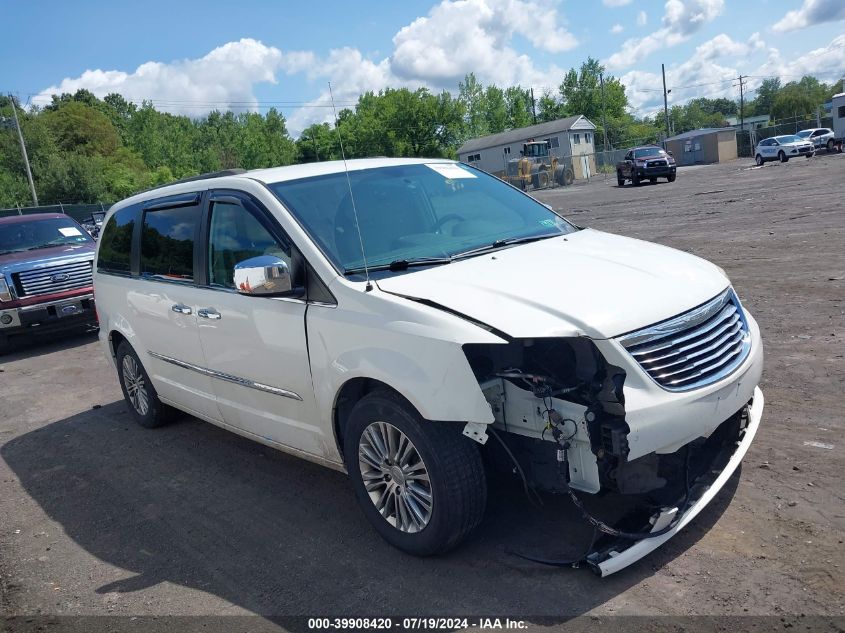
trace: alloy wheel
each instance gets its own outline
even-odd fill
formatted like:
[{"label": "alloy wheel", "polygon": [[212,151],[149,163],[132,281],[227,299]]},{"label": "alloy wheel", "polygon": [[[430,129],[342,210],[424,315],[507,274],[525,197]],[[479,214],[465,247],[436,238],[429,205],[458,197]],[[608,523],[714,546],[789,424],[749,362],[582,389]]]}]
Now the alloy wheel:
[{"label": "alloy wheel", "polygon": [[124,384],[131,403],[136,412],[141,416],[145,416],[149,410],[149,398],[143,373],[141,371],[138,363],[133,356],[128,354],[124,356],[122,363],[122,372]]},{"label": "alloy wheel", "polygon": [[432,488],[427,468],[413,443],[400,429],[386,422],[377,421],[370,424],[363,430],[358,447],[359,467],[365,488],[372,502],[387,522],[402,532],[417,533],[424,529],[431,519],[433,507]]}]

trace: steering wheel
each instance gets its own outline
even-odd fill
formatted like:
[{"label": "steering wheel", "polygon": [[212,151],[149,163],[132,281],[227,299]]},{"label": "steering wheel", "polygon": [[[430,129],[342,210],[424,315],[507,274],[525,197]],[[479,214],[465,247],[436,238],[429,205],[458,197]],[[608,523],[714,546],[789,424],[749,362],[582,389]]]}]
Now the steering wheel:
[{"label": "steering wheel", "polygon": [[435,232],[438,232],[442,229],[443,225],[449,222],[460,222],[465,221],[465,218],[457,214],[453,213],[449,213],[439,218],[435,223],[434,228]]}]

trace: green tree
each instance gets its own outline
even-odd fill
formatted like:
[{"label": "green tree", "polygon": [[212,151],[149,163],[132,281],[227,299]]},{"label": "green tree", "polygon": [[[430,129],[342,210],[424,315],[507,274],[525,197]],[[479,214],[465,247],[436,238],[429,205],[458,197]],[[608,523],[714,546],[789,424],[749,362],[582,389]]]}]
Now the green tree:
[{"label": "green tree", "polygon": [[45,121],[60,150],[82,154],[89,156],[97,155],[108,156],[114,153],[120,145],[120,139],[109,118],[95,108],[78,101],[70,101],[44,113]]}]

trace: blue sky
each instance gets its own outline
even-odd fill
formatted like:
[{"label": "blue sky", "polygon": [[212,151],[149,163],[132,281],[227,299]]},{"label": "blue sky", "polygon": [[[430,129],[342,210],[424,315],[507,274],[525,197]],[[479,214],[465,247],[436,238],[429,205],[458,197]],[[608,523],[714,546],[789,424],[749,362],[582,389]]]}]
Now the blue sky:
[{"label": "blue sky", "polygon": [[532,86],[537,93],[557,86],[566,70],[593,55],[627,86],[633,112],[646,115],[662,105],[660,63],[665,63],[673,103],[699,96],[739,96],[733,77],[750,74],[751,91],[764,77],[778,75],[785,82],[812,73],[829,82],[845,76],[845,0],[591,0],[461,0],[385,2],[199,2],[150,0],[142,4],[78,0],[70,3],[3,2],[4,34],[0,41],[0,89],[35,103],[44,103],[52,93],[86,87],[101,96],[114,90],[135,101],[150,99],[162,110],[199,115],[213,108],[265,109],[274,105],[284,112],[293,133],[330,115],[326,99],[330,80],[339,106],[353,103],[362,91],[401,86],[454,90],[465,73],[474,72],[484,84]]}]

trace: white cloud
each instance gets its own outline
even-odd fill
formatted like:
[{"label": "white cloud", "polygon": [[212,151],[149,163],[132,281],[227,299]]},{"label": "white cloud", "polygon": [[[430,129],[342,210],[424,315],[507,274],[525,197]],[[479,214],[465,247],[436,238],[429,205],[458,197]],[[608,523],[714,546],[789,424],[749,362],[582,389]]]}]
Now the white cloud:
[{"label": "white cloud", "polygon": [[668,0],[665,4],[661,28],[640,39],[632,38],[623,43],[621,50],[608,58],[604,63],[608,68],[613,69],[629,67],[656,51],[682,43],[721,13],[724,6],[724,0]]},{"label": "white cloud", "polygon": [[[749,98],[753,98],[753,91],[765,77],[780,76],[786,81],[796,80],[803,75],[813,75],[822,81],[833,82],[842,78],[845,73],[845,34],[838,36],[826,45],[785,61],[776,47],[767,49],[759,34],[755,33],[744,43],[734,41],[722,34],[700,45],[689,59],[677,65],[666,68],[667,87],[672,91],[669,95],[669,104],[680,104],[697,97],[738,99],[739,95],[736,79],[741,71],[752,76],[748,82]],[[662,79],[660,74],[633,70],[621,75],[620,80],[625,86],[631,108],[640,115],[653,114],[662,110]],[[765,62],[756,66],[749,66],[749,57],[752,53],[766,51]],[[716,62],[724,58],[733,58],[730,63]]]},{"label": "white cloud", "polygon": [[[474,72],[481,82],[506,86],[518,84],[538,89],[558,83],[564,71],[552,63],[538,68],[528,53],[515,50],[512,40],[519,36],[537,50],[556,54],[576,47],[578,42],[565,26],[565,17],[557,12],[555,0],[443,0],[424,16],[416,19],[395,33],[391,55],[372,59],[354,48],[339,48],[320,56],[311,51],[283,51],[249,38],[219,46],[204,57],[170,62],[147,62],[132,72],[113,70],[90,70],[45,89],[33,102],[42,104],[50,101],[50,95],[85,88],[101,97],[114,91],[133,101],[152,100],[158,109],[198,116],[212,109],[256,110],[258,103],[253,91],[255,84],[276,81],[280,74],[302,74],[311,81],[332,82],[335,99],[339,104],[354,102],[361,93],[391,87],[454,89],[467,72]],[[326,87],[318,97],[288,117],[288,129],[296,135],[308,124],[331,119],[331,109],[325,107],[329,95]]]},{"label": "white cloud", "polygon": [[391,69],[399,77],[407,79],[414,78],[439,86],[454,85],[471,69],[480,77],[500,83],[518,82],[520,76],[529,82],[535,73],[530,57],[517,52],[509,45],[514,35],[522,35],[536,48],[557,54],[578,46],[575,37],[560,25],[556,10],[540,0],[459,0],[454,2],[444,1],[432,9],[427,16],[418,18],[400,30],[393,38],[394,50],[391,60]]},{"label": "white cloud", "polygon": [[642,10],[638,12],[636,20],[638,26],[645,26],[648,21],[648,14]]},{"label": "white cloud", "polygon": [[252,91],[254,83],[275,82],[276,71],[287,67],[295,70],[304,64],[302,53],[285,54],[277,48],[267,46],[257,40],[245,38],[216,48],[202,58],[181,60],[170,63],[146,62],[130,73],[112,70],[87,70],[77,78],[66,78],[58,84],[45,89],[32,100],[35,105],[49,104],[51,95],[67,92],[71,93],[81,88],[88,89],[100,98],[114,91],[133,101],[148,99],[168,104],[167,110],[196,115],[199,111],[212,109],[207,104],[217,104],[221,108],[229,107],[234,110],[253,109],[257,103]]},{"label": "white cloud", "polygon": [[617,23],[611,27],[610,32],[613,34],[618,34],[623,32],[624,28],[621,24]]},{"label": "white cloud", "polygon": [[845,34],[836,37],[829,44],[788,60],[784,60],[776,48],[770,49],[767,61],[753,74],[759,76],[780,76],[789,81],[798,80],[801,76],[812,75],[822,81],[831,83],[840,80],[845,74]]},{"label": "white cloud", "polygon": [[624,6],[629,4],[634,0],[602,0],[603,4],[608,7],[612,7],[612,8]]},{"label": "white cloud", "polygon": [[738,42],[734,40],[727,35],[723,33],[700,45],[696,49],[696,57],[705,60],[712,60],[721,57],[737,57],[750,55],[756,51],[765,49],[765,43],[758,33],[753,33],[750,37],[747,43]]},{"label": "white cloud", "polygon": [[785,32],[804,28],[818,24],[845,20],[845,2],[841,0],[805,0],[799,9],[787,12],[784,17],[773,25],[772,29],[776,32]]}]

